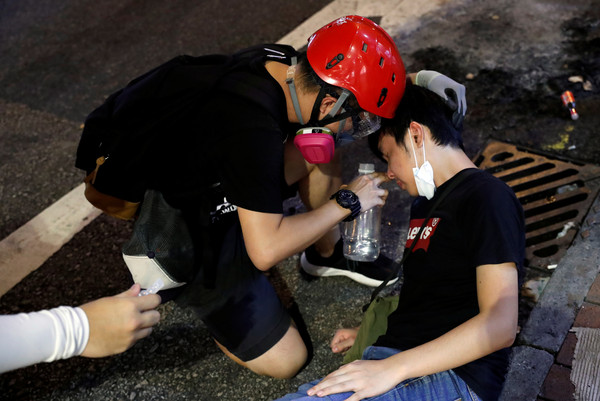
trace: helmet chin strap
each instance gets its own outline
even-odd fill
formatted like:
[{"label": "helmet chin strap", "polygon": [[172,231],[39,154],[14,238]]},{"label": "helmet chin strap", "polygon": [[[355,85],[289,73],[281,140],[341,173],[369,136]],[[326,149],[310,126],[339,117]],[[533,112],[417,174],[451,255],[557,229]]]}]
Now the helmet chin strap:
[{"label": "helmet chin strap", "polygon": [[[351,93],[344,88],[333,107],[326,117],[320,120],[318,119],[320,114],[320,106],[322,101],[329,93],[326,87],[321,87],[321,88],[313,106],[311,117],[308,123],[309,125],[320,126],[324,126],[334,122],[343,121],[352,115],[350,111],[345,111],[342,107],[344,103]],[[342,110],[342,114],[337,114],[340,109]]]},{"label": "helmet chin strap", "polygon": [[291,64],[288,68],[287,73],[286,82],[289,88],[293,106],[300,125],[324,126],[334,122],[340,121],[340,125],[347,118],[351,116],[351,113],[343,110],[342,114],[335,116],[342,107],[343,104],[350,95],[349,91],[344,89],[326,118],[318,120],[320,112],[320,106],[321,102],[328,93],[326,87],[321,87],[321,88],[313,106],[310,119],[306,124],[304,121],[301,111],[294,80],[295,71],[297,63],[297,57],[291,57]]},{"label": "helmet chin strap", "polygon": [[294,78],[297,61],[297,57],[291,57],[291,65],[288,67],[287,72],[286,82],[289,88],[293,106],[297,117],[301,125],[305,125],[304,124],[298,99],[297,92],[295,87]]}]

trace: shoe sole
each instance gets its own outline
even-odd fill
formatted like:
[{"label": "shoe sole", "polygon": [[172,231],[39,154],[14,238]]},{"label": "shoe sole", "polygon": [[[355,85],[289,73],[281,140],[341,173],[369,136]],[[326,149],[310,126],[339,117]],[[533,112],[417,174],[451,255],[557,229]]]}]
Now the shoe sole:
[{"label": "shoe sole", "polygon": [[[346,270],[323,266],[314,265],[307,260],[304,252],[303,252],[300,260],[302,269],[309,275],[320,277],[345,276],[361,284],[371,287],[377,287],[384,281],[369,278],[359,273]],[[397,277],[386,284],[389,285],[394,284],[398,279]]]}]

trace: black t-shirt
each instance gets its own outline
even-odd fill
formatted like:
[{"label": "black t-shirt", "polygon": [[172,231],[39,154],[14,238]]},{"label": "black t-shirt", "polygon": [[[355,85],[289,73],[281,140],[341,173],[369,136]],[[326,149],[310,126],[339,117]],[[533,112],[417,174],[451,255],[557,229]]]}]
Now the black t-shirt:
[{"label": "black t-shirt", "polygon": [[[479,171],[472,174],[450,192],[433,213],[428,224],[403,267],[404,281],[400,295],[398,308],[389,316],[387,332],[377,340],[376,345],[406,350],[434,340],[478,314],[476,278],[476,268],[481,265],[514,262],[521,271],[523,267],[525,240],[523,210],[512,190],[505,184],[487,172]],[[508,361],[508,349],[504,349],[453,370],[484,400],[496,400],[500,394]],[[467,171],[463,170],[439,188],[435,198],[428,201],[425,197],[418,197],[412,204],[410,226],[405,250],[411,245],[429,210],[436,198],[450,182]]]},{"label": "black t-shirt", "polygon": [[282,202],[286,187],[284,173],[284,147],[287,131],[261,107],[239,98],[234,99],[226,95],[217,97],[210,107],[216,119],[224,122],[215,126],[214,132],[220,136],[212,153],[213,165],[228,200],[235,205],[254,211],[269,213],[283,213]]}]

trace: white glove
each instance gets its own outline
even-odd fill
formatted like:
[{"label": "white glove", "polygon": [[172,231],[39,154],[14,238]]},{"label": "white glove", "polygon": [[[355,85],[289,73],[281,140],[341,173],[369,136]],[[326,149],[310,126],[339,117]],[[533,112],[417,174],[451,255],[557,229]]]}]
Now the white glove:
[{"label": "white glove", "polygon": [[466,91],[465,86],[453,80],[442,74],[435,71],[426,70],[422,70],[417,73],[415,81],[416,85],[426,88],[440,96],[453,111],[454,109],[453,119],[453,123],[457,126],[461,124],[467,110],[466,97]]}]

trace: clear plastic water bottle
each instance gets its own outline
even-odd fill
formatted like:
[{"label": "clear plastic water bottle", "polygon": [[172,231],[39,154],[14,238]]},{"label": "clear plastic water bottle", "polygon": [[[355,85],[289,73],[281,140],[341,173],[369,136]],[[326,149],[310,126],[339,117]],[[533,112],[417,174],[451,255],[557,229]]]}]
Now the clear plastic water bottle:
[{"label": "clear plastic water bottle", "polygon": [[[379,255],[380,251],[381,213],[381,206],[377,206],[360,213],[354,221],[344,222],[341,223],[341,230],[343,241],[343,250],[345,258],[357,261],[370,262],[376,260]],[[374,173],[374,164],[370,163],[360,163],[358,171],[360,175]]]}]

